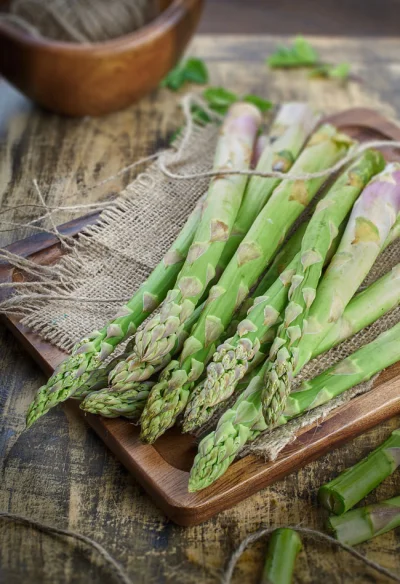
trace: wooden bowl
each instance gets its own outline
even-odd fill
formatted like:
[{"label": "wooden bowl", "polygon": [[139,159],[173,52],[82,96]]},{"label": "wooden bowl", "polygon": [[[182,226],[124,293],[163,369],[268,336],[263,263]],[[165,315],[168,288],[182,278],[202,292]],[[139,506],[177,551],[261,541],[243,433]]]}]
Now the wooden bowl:
[{"label": "wooden bowl", "polygon": [[86,45],[35,38],[0,20],[0,74],[23,93],[44,107],[56,112],[73,116],[100,115],[120,109],[136,101],[157,86],[160,81],[177,62],[194,32],[201,14],[203,0],[161,0],[162,10],[159,16],[147,25],[132,33],[109,41]]}]

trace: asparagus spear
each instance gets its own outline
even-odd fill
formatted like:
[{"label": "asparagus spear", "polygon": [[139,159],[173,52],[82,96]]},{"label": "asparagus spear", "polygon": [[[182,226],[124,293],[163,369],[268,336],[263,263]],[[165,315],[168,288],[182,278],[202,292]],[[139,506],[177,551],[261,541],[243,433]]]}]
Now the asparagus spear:
[{"label": "asparagus spear", "polygon": [[[368,151],[337,179],[324,197],[318,204],[306,228],[301,244],[300,261],[296,260],[290,264],[291,268],[283,273],[284,279],[278,279],[263,297],[257,298],[247,316],[238,326],[236,334],[219,346],[213,357],[213,362],[208,366],[207,377],[201,392],[196,392],[196,397],[190,400],[185,413],[184,431],[191,431],[194,427],[204,424],[216,404],[226,399],[233,393],[237,381],[245,375],[249,363],[254,357],[266,332],[280,320],[280,313],[286,305],[285,320],[280,326],[271,353],[278,345],[280,359],[277,364],[272,362],[272,374],[281,375],[286,379],[291,369],[298,340],[302,333],[304,318],[313,299],[316,287],[326,261],[333,253],[332,240],[337,242],[339,229],[361,191],[371,178],[384,167],[384,160],[380,152]],[[287,307],[287,291],[282,283],[292,286],[289,290],[290,301]]]},{"label": "asparagus spear", "polygon": [[[228,409],[219,420],[216,430],[204,438],[201,442],[191,472],[189,482],[189,491],[196,491],[210,485],[226,471],[242,447],[269,426],[265,421],[262,411],[262,400],[263,378],[268,367],[268,361],[261,368],[232,408]],[[329,369],[313,379],[302,384],[299,391],[294,392],[290,395],[284,412],[277,421],[277,425],[284,424],[289,420],[327,402],[352,387],[367,380],[383,369],[400,360],[400,322],[398,324]]]},{"label": "asparagus spear", "polygon": [[216,268],[236,218],[248,178],[243,175],[224,175],[222,171],[232,169],[245,170],[249,168],[256,133],[261,119],[259,110],[250,104],[236,103],[230,109],[224,121],[218,142],[214,163],[214,170],[221,173],[211,180],[204,213],[186,260],[174,287],[169,293],[159,314],[150,320],[144,328],[136,336],[135,350],[137,354],[137,359],[148,363],[157,362],[172,349],[176,342],[176,337],[182,328],[185,321],[192,313],[216,274]]},{"label": "asparagus spear", "polygon": [[260,584],[291,584],[293,575],[295,562],[298,554],[302,549],[301,539],[297,532],[288,528],[280,528],[272,532],[269,542],[266,560]]},{"label": "asparagus spear", "polygon": [[293,259],[300,250],[301,245],[301,241],[308,223],[305,220],[282,247],[267,270],[255,289],[248,298],[246,298],[241,306],[235,314],[224,333],[223,337],[225,337],[222,342],[235,335],[238,326],[241,321],[245,319],[248,312],[255,302],[258,297],[264,295],[284,271],[286,270]]},{"label": "asparagus spear", "polygon": [[151,381],[131,383],[127,389],[117,390],[110,388],[103,389],[88,394],[80,405],[81,409],[87,412],[105,417],[112,418],[123,416],[129,419],[138,420],[142,412],[151,388],[155,383]]},{"label": "asparagus spear", "polygon": [[334,534],[335,538],[344,543],[351,546],[361,543],[392,530],[400,525],[400,497],[395,497],[369,506],[357,508],[337,517],[332,515],[328,520],[327,527]]},{"label": "asparagus spear", "polygon": [[345,513],[355,505],[370,492],[378,486],[381,482],[395,471],[400,464],[400,430],[395,430],[387,440],[364,459],[354,466],[346,470],[337,477],[319,489],[318,496],[320,503],[326,508],[337,515]]},{"label": "asparagus spear", "polygon": [[107,324],[101,331],[95,331],[87,338],[79,342],[73,349],[71,355],[57,367],[47,383],[39,389],[27,413],[27,423],[28,427],[52,407],[72,396],[82,386],[91,384],[91,378],[97,374],[93,373],[113,351],[118,344],[134,333],[136,329],[166,297],[168,290],[172,288],[181,269],[193,239],[203,211],[204,202],[202,198],[198,203],[172,246],[158,265],[125,306],[120,309],[114,319]]},{"label": "asparagus spear", "polygon": [[[371,181],[355,204],[339,247],[318,287],[315,302],[315,279],[309,290],[301,291],[306,298],[302,300],[296,294],[296,302],[288,305],[289,309],[285,318],[286,328],[290,328],[289,341],[296,344],[291,356],[286,343],[282,344],[281,335],[278,335],[271,349],[271,365],[266,374],[263,404],[264,417],[268,425],[272,426],[283,409],[290,391],[293,374],[299,371],[304,364],[310,360],[314,347],[318,345],[336,321],[341,317],[346,306],[368,273],[383,247],[400,211],[400,164],[390,164]],[[297,316],[312,303],[307,319],[305,332],[298,326]],[[306,258],[305,266],[309,267],[311,260]],[[299,283],[294,281],[294,291]],[[307,272],[300,276],[305,277]]]},{"label": "asparagus spear", "polygon": [[347,306],[342,316],[329,331],[318,346],[314,349],[313,358],[321,354],[355,334],[400,304],[400,263],[395,266],[391,270],[355,296]]},{"label": "asparagus spear", "polygon": [[[143,439],[151,443],[167,429],[173,425],[177,417],[185,408],[190,392],[203,370],[210,354],[210,347],[222,334],[235,311],[246,297],[249,291],[273,256],[279,244],[292,224],[312,199],[323,182],[323,178],[316,178],[304,181],[286,179],[277,187],[259,215],[216,285],[211,288],[206,307],[191,335],[186,341],[179,361],[165,369],[162,378],[153,388],[141,418]],[[341,134],[331,125],[324,125],[311,137],[304,150],[292,168],[293,172],[313,172],[329,167],[344,155],[352,143],[348,136]]]},{"label": "asparagus spear", "polygon": [[[267,143],[257,163],[256,170],[263,172],[274,170],[285,172],[289,171],[304,145],[309,135],[314,129],[320,118],[307,104],[291,102],[282,105],[270,130]],[[221,266],[225,268],[260,212],[270,197],[274,189],[281,181],[275,178],[266,178],[254,176],[249,180],[238,215],[231,233],[221,256]]]},{"label": "asparagus spear", "polygon": [[219,346],[213,356],[213,360],[208,366],[206,379],[202,384],[198,391],[192,393],[185,411],[183,428],[184,432],[190,432],[195,428],[203,425],[212,415],[216,405],[228,399],[235,389],[236,385],[247,373],[249,365],[258,353],[267,357],[262,347],[267,340],[266,336],[272,332],[276,333],[276,327],[287,301],[287,293],[299,258],[298,254],[267,291],[265,295],[256,298],[245,319],[239,323],[236,334]]},{"label": "asparagus spear", "polygon": [[108,377],[109,387],[114,390],[129,389],[132,383],[134,388],[137,382],[144,381],[168,365],[174,355],[180,352],[185,341],[204,308],[204,302],[194,310],[194,311],[184,323],[182,329],[176,334],[176,341],[170,352],[163,356],[157,361],[155,360],[152,364],[136,360],[137,354],[133,349],[124,360],[119,360],[115,367],[111,369]]}]

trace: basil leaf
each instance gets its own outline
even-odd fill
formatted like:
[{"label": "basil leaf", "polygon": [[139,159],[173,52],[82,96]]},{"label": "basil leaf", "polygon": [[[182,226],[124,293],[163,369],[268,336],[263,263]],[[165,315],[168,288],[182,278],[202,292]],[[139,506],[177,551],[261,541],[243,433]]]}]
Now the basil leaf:
[{"label": "basil leaf", "polygon": [[242,98],[244,102],[250,103],[256,106],[263,113],[271,109],[273,105],[270,101],[264,99],[259,96],[251,94],[250,94],[248,95],[247,95]]},{"label": "basil leaf", "polygon": [[317,52],[307,40],[300,36],[299,36],[294,39],[293,45],[289,47],[279,46],[275,52],[267,59],[267,63],[271,68],[309,67],[317,64],[319,59]]},{"label": "basil leaf", "polygon": [[205,64],[201,59],[195,58],[190,58],[185,64],[184,68],[185,74],[185,80],[193,83],[200,84],[206,84],[208,81],[208,71]]}]

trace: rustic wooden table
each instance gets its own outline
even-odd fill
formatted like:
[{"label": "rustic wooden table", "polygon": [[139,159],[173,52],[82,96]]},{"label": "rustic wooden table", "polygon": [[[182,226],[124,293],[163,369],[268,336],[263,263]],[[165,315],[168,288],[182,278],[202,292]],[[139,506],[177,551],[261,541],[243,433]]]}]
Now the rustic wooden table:
[{"label": "rustic wooden table", "polygon": [[[358,460],[379,443],[398,425],[399,420],[393,419],[247,500],[233,509],[198,527],[180,528],[168,521],[85,423],[62,408],[53,410],[28,432],[24,432],[24,414],[35,391],[44,381],[43,375],[6,330],[0,331],[0,459],[1,465],[0,510],[22,514],[55,525],[76,530],[101,542],[123,565],[135,583],[215,583],[231,551],[245,535],[263,524],[274,525],[293,523],[319,528],[323,525],[324,514],[316,504],[316,491],[319,485]],[[36,177],[48,205],[72,205],[90,203],[108,195],[110,186],[80,194],[79,190],[103,179],[143,154],[163,145],[169,132],[177,123],[176,107],[178,96],[162,90],[122,112],[99,119],[70,120],[40,111],[2,82],[0,86],[0,117],[2,129],[0,167],[1,207],[39,203],[31,181]],[[207,60],[211,73],[211,82],[242,92],[256,92],[273,100],[305,99],[328,111],[360,105],[375,107],[389,116],[400,118],[400,68],[398,62],[399,41],[394,39],[311,39],[326,60],[348,61],[365,82],[344,87],[332,82],[309,80],[305,72],[270,72],[263,62],[280,38],[265,36],[197,36],[189,51]],[[82,546],[34,532],[28,528],[4,522],[0,523],[0,583],[15,584],[28,580],[33,584],[112,582],[111,575],[98,559]],[[307,542],[297,564],[296,582],[319,584],[378,582],[387,581],[340,552],[315,542]],[[357,548],[373,559],[400,574],[400,533],[391,532]],[[235,580],[251,584],[258,581],[265,545],[263,541],[247,551],[240,561]],[[395,473],[368,498],[369,502],[399,494],[399,475]],[[26,223],[32,217],[33,207],[24,207],[2,216],[0,220]],[[24,229],[5,231],[10,228],[0,222],[1,241],[3,245],[32,233]],[[115,191],[128,183],[133,177],[125,175],[111,184]],[[59,224],[72,216],[62,211],[53,218]]]}]

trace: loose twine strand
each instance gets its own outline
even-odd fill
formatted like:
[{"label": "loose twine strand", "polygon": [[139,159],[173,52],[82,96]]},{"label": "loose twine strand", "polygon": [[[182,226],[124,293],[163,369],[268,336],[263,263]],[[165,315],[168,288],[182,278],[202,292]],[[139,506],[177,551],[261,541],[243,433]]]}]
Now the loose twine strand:
[{"label": "loose twine strand", "polygon": [[1,511],[0,512],[0,518],[16,523],[20,523],[49,535],[58,535],[68,537],[78,541],[80,541],[95,549],[109,567],[111,572],[116,579],[123,584],[133,584],[131,579],[127,575],[121,566],[102,545],[91,538],[74,531],[54,527],[30,518],[17,514]]},{"label": "loose twine strand", "polygon": [[[378,563],[369,559],[359,552],[347,544],[343,543],[324,533],[313,529],[296,526],[287,527],[313,539],[320,540],[329,543],[338,548],[342,549],[374,570],[396,582],[400,582],[400,577],[395,574]],[[230,584],[235,567],[240,557],[248,545],[257,541],[263,537],[269,535],[278,528],[269,526],[268,528],[263,528],[247,536],[240,544],[231,556],[226,569],[221,580],[221,584]]]},{"label": "loose twine strand", "polygon": [[[74,540],[82,542],[96,550],[101,557],[108,566],[111,572],[116,579],[123,584],[132,584],[132,580],[128,576],[120,565],[103,546],[91,538],[74,531],[51,526],[33,519],[18,514],[1,511],[0,518],[16,523],[20,523],[49,535],[58,535],[71,538]],[[310,538],[327,542],[338,548],[342,549],[372,569],[396,582],[400,583],[400,577],[378,563],[369,559],[355,549],[324,533],[313,529],[297,526],[289,526],[288,528],[296,531]],[[269,526],[268,528],[263,528],[247,536],[239,545],[230,558],[226,569],[221,580],[221,584],[230,584],[237,563],[247,546],[270,534],[278,528]]]}]

